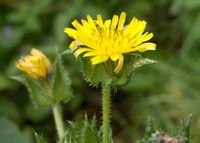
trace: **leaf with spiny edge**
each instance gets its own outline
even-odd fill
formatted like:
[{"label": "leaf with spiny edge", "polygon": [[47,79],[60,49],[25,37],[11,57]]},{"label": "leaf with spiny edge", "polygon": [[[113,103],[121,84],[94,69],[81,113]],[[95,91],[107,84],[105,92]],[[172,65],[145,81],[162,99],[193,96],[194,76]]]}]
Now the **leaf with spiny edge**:
[{"label": "leaf with spiny edge", "polygon": [[190,143],[190,129],[192,117],[192,115],[191,114],[182,119],[181,121],[179,130],[176,136],[170,136],[170,133],[163,132],[159,132],[156,128],[154,124],[154,122],[152,118],[148,117],[148,119],[146,123],[145,135],[144,135],[143,139],[136,141],[136,143],[155,143],[165,142],[171,140],[171,142],[178,143]]},{"label": "leaf with spiny edge", "polygon": [[178,135],[178,139],[179,137],[180,139],[183,143],[189,143],[190,141],[190,129],[192,118],[192,114],[190,114],[187,116],[183,119],[182,118],[180,125],[181,123],[179,133]]},{"label": "leaf with spiny edge", "polygon": [[52,71],[51,78],[51,82],[52,92],[54,100],[58,103],[64,101],[69,101],[73,94],[71,87],[71,80],[69,76],[69,74],[67,70],[64,66],[63,64],[61,55],[59,53],[57,48],[56,50],[56,60],[53,66]]},{"label": "leaf with spiny edge", "polygon": [[141,67],[146,65],[153,64],[157,63],[157,61],[146,58],[143,58],[139,56],[131,55],[127,55],[125,58],[124,65],[122,66],[124,66],[121,72],[113,78],[113,84],[115,87],[119,87],[127,84],[131,78],[132,75],[134,71]]},{"label": "leaf with spiny edge", "polygon": [[68,122],[67,130],[65,134],[65,136],[62,143],[66,142],[69,143],[101,143],[101,139],[102,133],[100,129],[99,131],[96,125],[96,119],[94,116],[91,121],[88,118],[86,114],[84,119],[79,123],[72,122]]},{"label": "leaf with spiny edge", "polygon": [[145,139],[147,139],[151,137],[153,133],[157,132],[156,131],[156,130],[153,119],[150,117],[148,117],[146,122],[145,135]]},{"label": "leaf with spiny edge", "polygon": [[53,102],[53,100],[48,96],[44,90],[44,89],[41,84],[37,81],[36,81],[25,75],[21,75],[23,76],[11,76],[10,78],[20,82],[25,85],[29,93],[32,100],[33,104],[36,108],[47,108],[51,106]]},{"label": "leaf with spiny edge", "polygon": [[47,143],[45,139],[44,139],[42,135],[40,135],[36,132],[34,130],[34,134],[36,141],[36,143]]}]

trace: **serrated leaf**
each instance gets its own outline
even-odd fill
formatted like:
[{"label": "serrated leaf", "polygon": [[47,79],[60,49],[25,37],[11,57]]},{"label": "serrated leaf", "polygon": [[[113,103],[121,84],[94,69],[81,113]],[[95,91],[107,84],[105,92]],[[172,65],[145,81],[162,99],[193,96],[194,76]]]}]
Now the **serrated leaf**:
[{"label": "serrated leaf", "polygon": [[85,116],[85,120],[83,122],[83,127],[81,133],[82,133],[81,136],[83,142],[86,143],[91,143],[98,142],[100,141],[98,137],[98,131],[96,125],[96,120],[95,116],[92,120],[92,121],[89,122],[88,118],[89,117]]},{"label": "serrated leaf", "polygon": [[153,118],[149,117],[148,116],[146,123],[145,132],[144,137],[140,140],[136,141],[136,143],[155,143],[159,142],[155,140],[153,142],[152,137],[154,134],[158,134],[154,136],[156,136],[156,139],[159,132],[155,132],[157,131],[155,127]]},{"label": "serrated leaf", "polygon": [[48,143],[46,141],[42,136],[42,135],[37,134],[39,133],[34,132],[35,137],[36,141],[36,143]]},{"label": "serrated leaf", "polygon": [[66,69],[63,65],[61,55],[57,52],[56,62],[55,62],[53,67],[51,83],[52,89],[53,97],[56,102],[67,101],[72,97],[73,93],[72,94],[71,83],[71,79],[69,77],[68,71]]},{"label": "serrated leaf", "polygon": [[190,143],[190,129],[192,118],[192,114],[191,114],[187,116],[181,121],[181,128],[179,132],[181,134],[178,136],[184,136],[184,138],[183,143]]},{"label": "serrated leaf", "polygon": [[147,139],[151,137],[154,132],[155,134],[156,130],[153,119],[150,117],[149,116],[146,122],[145,135],[145,139]]},{"label": "serrated leaf", "polygon": [[157,63],[157,61],[146,58],[137,58],[132,56],[130,57],[126,57],[126,61],[125,61],[123,70],[121,71],[121,75],[118,76],[114,78],[113,83],[113,85],[119,87],[117,86],[121,86],[124,85],[128,83],[134,71],[141,67],[146,65],[151,64]]},{"label": "serrated leaf", "polygon": [[47,96],[44,90],[44,89],[39,82],[32,79],[26,76],[12,76],[11,78],[20,82],[25,85],[31,97],[32,101],[36,108],[37,107],[48,108],[51,104],[52,106],[52,99],[49,99],[51,98]]},{"label": "serrated leaf", "polygon": [[96,119],[94,116],[92,120],[89,120],[87,116],[87,114],[84,119],[80,123],[70,122],[68,124],[67,130],[65,134],[66,135],[64,141],[61,143],[101,143],[101,139],[102,133],[100,129],[100,132],[97,128],[96,123]]}]

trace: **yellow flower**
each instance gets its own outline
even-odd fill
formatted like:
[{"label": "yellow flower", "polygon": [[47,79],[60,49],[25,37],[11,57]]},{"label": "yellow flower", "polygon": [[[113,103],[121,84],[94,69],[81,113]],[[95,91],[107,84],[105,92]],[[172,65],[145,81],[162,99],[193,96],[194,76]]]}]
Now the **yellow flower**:
[{"label": "yellow flower", "polygon": [[48,74],[50,71],[51,65],[48,59],[41,51],[34,49],[32,49],[30,55],[28,55],[22,58],[17,62],[16,63],[16,67],[27,74],[33,79],[37,80],[39,78],[46,78]]},{"label": "yellow flower", "polygon": [[73,21],[72,24],[76,29],[69,28],[65,28],[64,32],[74,39],[70,44],[69,48],[73,50],[76,57],[83,53],[83,57],[90,57],[92,64],[97,64],[105,62],[110,58],[113,62],[118,61],[114,70],[115,74],[121,71],[123,65],[124,59],[123,55],[127,53],[138,51],[140,52],[144,52],[148,50],[156,50],[156,44],[149,42],[145,42],[153,38],[153,33],[149,33],[147,32],[143,34],[146,26],[146,22],[138,20],[134,17],[128,25],[124,26],[126,17],[126,13],[122,12],[120,16],[114,15],[112,19],[106,20],[103,22],[101,15],[97,15],[97,20],[93,20],[88,14],[87,20],[81,20],[82,25],[76,20]]}]

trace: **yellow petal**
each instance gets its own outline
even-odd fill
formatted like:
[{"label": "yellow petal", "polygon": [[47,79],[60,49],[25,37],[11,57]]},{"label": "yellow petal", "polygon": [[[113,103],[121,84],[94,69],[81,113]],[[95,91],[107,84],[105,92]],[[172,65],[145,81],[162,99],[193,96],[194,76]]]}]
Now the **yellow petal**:
[{"label": "yellow petal", "polygon": [[32,50],[31,48],[31,55],[36,56],[44,56],[44,54],[38,50],[33,48]]},{"label": "yellow petal", "polygon": [[[84,38],[89,37],[92,35],[90,35],[90,31],[88,29],[89,27],[88,26],[84,27],[76,20],[75,19],[72,23],[72,25],[76,28],[78,33],[79,33],[80,37],[86,37]],[[84,23],[83,20],[82,22]]]},{"label": "yellow petal", "polygon": [[115,55],[111,55],[110,58],[114,61],[118,60],[120,55],[118,54],[113,54]]},{"label": "yellow petal", "polygon": [[122,12],[119,18],[119,21],[117,30],[121,31],[123,29],[125,22],[126,17],[126,13],[124,12]]},{"label": "yellow petal", "polygon": [[149,40],[153,37],[153,33],[149,33],[149,35],[147,31],[146,33],[141,36],[139,36],[131,41],[129,43],[127,46],[128,47],[134,47],[139,45],[140,44]]},{"label": "yellow petal", "polygon": [[89,23],[85,20],[81,19],[82,24],[84,28],[84,31],[86,29],[90,29]]},{"label": "yellow petal", "polygon": [[137,36],[141,36],[145,29],[147,24],[147,22],[143,20],[143,22],[142,20],[139,26],[138,25],[138,30],[139,32],[138,31],[139,35]]},{"label": "yellow petal", "polygon": [[84,52],[91,51],[93,50],[89,48],[81,48],[77,50],[74,54],[76,57],[77,59],[78,57],[78,56]]},{"label": "yellow petal", "polygon": [[130,33],[132,33],[133,29],[135,29],[135,28],[138,24],[138,19],[134,17],[134,19],[133,17],[130,23],[129,23],[124,31],[125,36],[126,35]]},{"label": "yellow petal", "polygon": [[144,43],[138,46],[138,51],[140,52],[144,52],[148,50],[156,50],[156,44],[154,43]]},{"label": "yellow petal", "polygon": [[87,52],[87,53],[83,55],[83,57],[87,57],[96,56],[98,54],[93,51],[90,52]]},{"label": "yellow petal", "polygon": [[77,30],[81,30],[83,28],[81,24],[76,20],[75,19],[72,23],[72,24]]},{"label": "yellow petal", "polygon": [[116,28],[118,21],[118,16],[116,15],[114,15],[112,19],[111,27],[114,29]]},{"label": "yellow petal", "polygon": [[64,32],[70,36],[71,37],[75,39],[77,38],[77,31],[71,28],[65,28]]},{"label": "yellow petal", "polygon": [[132,28],[134,29],[129,29],[129,31],[127,31],[129,34],[129,38],[137,38],[139,35],[140,37],[143,32],[146,26],[146,22],[144,21],[139,21],[135,27]]},{"label": "yellow petal", "polygon": [[110,27],[111,21],[112,20],[106,20],[104,24],[105,27],[108,28]]},{"label": "yellow petal", "polygon": [[91,59],[93,65],[94,64],[98,64],[104,62],[108,60],[108,56],[102,55],[98,56],[96,56]]},{"label": "yellow petal", "polygon": [[97,15],[97,23],[100,24],[98,25],[103,27],[103,21],[101,15]]},{"label": "yellow petal", "polygon": [[142,36],[141,41],[144,42],[148,41],[149,40],[153,37],[153,33],[148,33],[150,34],[146,33],[143,35]]},{"label": "yellow petal", "polygon": [[20,61],[16,63],[16,67],[22,71],[28,74],[31,78],[36,80],[37,78],[38,80],[38,76],[37,73],[36,73],[31,70],[33,68],[29,68],[25,65],[23,65],[25,64],[21,62],[21,59]]},{"label": "yellow petal", "polygon": [[[44,68],[43,69],[47,68],[48,69],[49,69],[51,65],[49,60],[42,52],[38,50],[33,48],[31,51],[31,55],[34,55],[32,56],[31,57],[30,59],[35,59],[37,63],[38,61],[39,59],[41,64],[42,61],[43,62],[43,66]],[[27,56],[26,60],[27,59],[29,58],[27,57],[30,57],[30,56]]]},{"label": "yellow petal", "polygon": [[142,43],[141,45],[134,47],[128,48],[123,51],[123,53],[134,52],[135,51],[144,52],[148,50],[156,50],[156,45],[157,44],[148,42],[146,43]]},{"label": "yellow petal", "polygon": [[93,19],[92,20],[91,16],[87,15],[87,19],[90,26],[92,28],[96,30],[96,26]]},{"label": "yellow petal", "polygon": [[78,48],[76,44],[75,45],[75,41],[74,41],[70,43],[69,48],[73,50],[77,49]]},{"label": "yellow petal", "polygon": [[117,65],[114,70],[115,73],[119,73],[122,69],[124,60],[123,54],[122,56],[120,53],[119,58]]}]

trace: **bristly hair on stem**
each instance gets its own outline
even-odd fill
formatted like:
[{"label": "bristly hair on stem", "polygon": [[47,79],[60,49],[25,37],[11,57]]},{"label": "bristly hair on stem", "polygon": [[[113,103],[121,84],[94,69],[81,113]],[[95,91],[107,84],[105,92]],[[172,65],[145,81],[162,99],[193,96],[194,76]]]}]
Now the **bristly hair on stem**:
[{"label": "bristly hair on stem", "polygon": [[110,143],[111,139],[110,133],[111,133],[110,123],[111,111],[110,112],[111,108],[111,86],[112,85],[108,84],[103,83],[102,86],[102,103],[103,119],[103,126],[102,124],[103,132],[103,138],[102,136],[103,143]]}]

